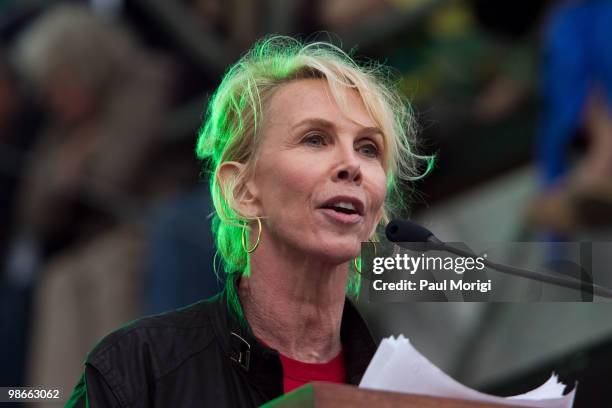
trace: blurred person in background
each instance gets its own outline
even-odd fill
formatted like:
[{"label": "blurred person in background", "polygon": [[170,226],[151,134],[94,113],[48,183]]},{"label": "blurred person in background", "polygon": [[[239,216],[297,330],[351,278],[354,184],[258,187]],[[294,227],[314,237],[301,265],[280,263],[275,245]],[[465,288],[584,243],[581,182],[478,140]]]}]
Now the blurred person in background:
[{"label": "blurred person in background", "polygon": [[[572,234],[582,227],[599,227],[612,222],[612,1],[606,0],[563,1],[556,5],[545,25],[543,44],[542,90],[542,110],[537,154],[544,192],[534,201],[529,211],[529,219],[535,224],[563,235]],[[570,144],[581,129],[588,137],[588,147],[578,165],[571,165],[568,158]]]},{"label": "blurred person in background", "polygon": [[98,19],[86,8],[75,5],[61,5],[46,12],[22,33],[16,44],[15,59],[19,70],[38,92],[50,114],[50,122],[31,154],[24,182],[18,195],[12,246],[4,273],[28,285],[36,285],[33,313],[28,384],[71,388],[86,352],[103,333],[138,316],[140,309],[141,275],[143,247],[142,232],[134,213],[150,202],[153,183],[144,176],[154,151],[158,148],[163,115],[168,105],[171,68],[165,59],[148,54],[124,28]]}]

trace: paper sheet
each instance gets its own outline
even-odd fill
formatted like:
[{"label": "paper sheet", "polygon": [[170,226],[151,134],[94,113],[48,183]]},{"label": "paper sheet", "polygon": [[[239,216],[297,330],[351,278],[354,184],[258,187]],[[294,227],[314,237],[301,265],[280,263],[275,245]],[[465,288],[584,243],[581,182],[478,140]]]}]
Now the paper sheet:
[{"label": "paper sheet", "polygon": [[536,389],[520,395],[509,397],[498,397],[479,392],[461,384],[446,374],[416,350],[404,336],[400,335],[397,339],[391,337],[383,340],[368,367],[359,386],[363,388],[460,399],[527,407],[542,408],[572,408],[576,388],[564,396],[563,392],[566,385],[558,382],[557,376],[553,374],[548,381]]}]

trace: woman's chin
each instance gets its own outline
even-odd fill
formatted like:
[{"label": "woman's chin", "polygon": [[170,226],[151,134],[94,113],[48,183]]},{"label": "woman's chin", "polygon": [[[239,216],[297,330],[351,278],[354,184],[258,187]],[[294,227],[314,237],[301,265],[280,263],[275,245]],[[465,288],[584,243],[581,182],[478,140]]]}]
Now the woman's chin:
[{"label": "woman's chin", "polygon": [[355,245],[355,244],[340,245],[332,245],[326,246],[315,252],[313,255],[317,257],[317,259],[327,259],[329,263],[335,265],[339,265],[344,263],[351,262],[354,258],[359,256],[361,247],[360,244]]}]

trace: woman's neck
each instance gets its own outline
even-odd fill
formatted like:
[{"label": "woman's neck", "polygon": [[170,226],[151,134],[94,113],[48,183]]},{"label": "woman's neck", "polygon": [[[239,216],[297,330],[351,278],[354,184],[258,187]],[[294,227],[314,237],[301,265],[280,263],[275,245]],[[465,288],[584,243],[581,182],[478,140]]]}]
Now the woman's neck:
[{"label": "woman's neck", "polygon": [[299,258],[273,253],[269,246],[261,246],[251,256],[251,276],[241,278],[238,292],[245,316],[256,336],[272,348],[289,357],[304,362],[327,362],[341,351],[340,328],[345,295],[348,268],[347,263],[333,266],[305,256]]}]

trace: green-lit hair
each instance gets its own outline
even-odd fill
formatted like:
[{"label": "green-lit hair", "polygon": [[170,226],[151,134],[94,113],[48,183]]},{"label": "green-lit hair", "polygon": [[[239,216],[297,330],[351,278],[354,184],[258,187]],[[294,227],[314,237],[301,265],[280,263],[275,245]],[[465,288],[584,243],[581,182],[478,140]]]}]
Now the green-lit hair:
[{"label": "green-lit hair", "polygon": [[[304,43],[293,38],[282,36],[275,36],[261,40],[234,65],[230,67],[208,105],[205,120],[199,132],[196,150],[197,157],[210,166],[210,188],[215,209],[213,229],[217,247],[230,283],[235,274],[248,274],[249,257],[241,245],[242,226],[249,221],[235,209],[236,194],[255,169],[261,138],[261,125],[265,108],[273,94],[283,85],[295,80],[317,78],[326,80],[332,95],[341,110],[347,111],[345,88],[349,88],[358,91],[366,108],[377,125],[383,131],[385,142],[384,165],[387,176],[388,191],[381,226],[387,223],[391,214],[402,209],[403,200],[398,199],[400,182],[417,179],[427,174],[433,165],[433,157],[416,155],[413,148],[415,131],[414,121],[410,107],[397,92],[385,67],[371,62],[359,66],[347,53],[327,42]],[[245,168],[232,185],[220,185],[217,173],[221,165],[228,161],[237,161],[245,164]],[[357,295],[360,285],[360,275],[353,270],[347,284],[347,293]],[[232,285],[228,285],[228,296],[237,300]],[[426,162],[426,170],[419,175],[420,162]],[[371,239],[377,241],[376,234]]]}]

